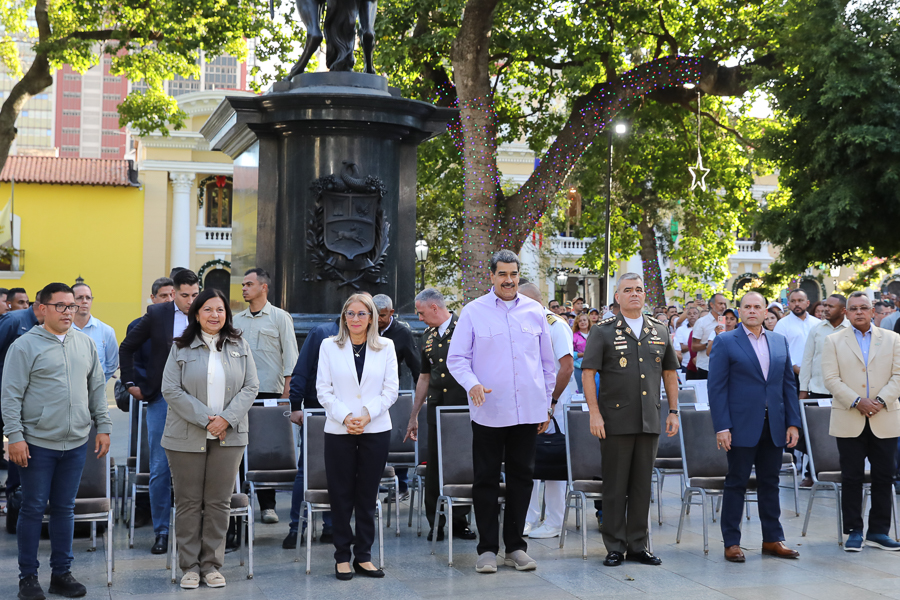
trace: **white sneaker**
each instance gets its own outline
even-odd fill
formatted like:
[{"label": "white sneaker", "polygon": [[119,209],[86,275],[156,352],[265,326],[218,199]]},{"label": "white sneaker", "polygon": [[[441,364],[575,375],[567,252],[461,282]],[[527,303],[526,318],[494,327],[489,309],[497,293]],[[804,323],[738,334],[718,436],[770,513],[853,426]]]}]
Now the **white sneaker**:
[{"label": "white sneaker", "polygon": [[497,555],[491,552],[486,552],[479,555],[476,562],[476,571],[479,573],[497,573]]},{"label": "white sneaker", "polygon": [[199,573],[189,571],[183,575],[180,583],[180,587],[186,589],[195,589],[199,587],[200,581],[200,577]]},{"label": "white sneaker", "polygon": [[268,524],[275,524],[279,522],[278,515],[274,509],[264,509],[261,514],[261,519],[263,523]]},{"label": "white sneaker", "polygon": [[560,534],[560,530],[551,528],[545,524],[533,530],[529,533],[528,537],[536,539],[542,539],[558,537]]},{"label": "white sneaker", "polygon": [[225,579],[223,575],[217,571],[214,571],[204,576],[204,581],[208,587],[213,588],[225,587],[226,583]]},{"label": "white sneaker", "polygon": [[513,552],[505,554],[504,565],[514,567],[519,571],[536,570],[536,562],[522,550],[517,550]]},{"label": "white sneaker", "polygon": [[537,529],[541,526],[542,522],[526,522],[523,531],[523,537],[529,537],[532,530]]}]

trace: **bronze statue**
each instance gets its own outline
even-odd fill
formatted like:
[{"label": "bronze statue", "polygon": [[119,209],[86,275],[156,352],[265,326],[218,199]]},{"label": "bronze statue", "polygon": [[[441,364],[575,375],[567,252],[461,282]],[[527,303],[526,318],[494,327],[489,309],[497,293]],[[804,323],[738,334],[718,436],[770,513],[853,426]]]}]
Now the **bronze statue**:
[{"label": "bronze statue", "polygon": [[[327,44],[326,53],[326,65],[330,71],[352,71],[355,63],[354,52],[357,20],[359,24],[359,34],[364,54],[365,66],[364,73],[374,74],[373,53],[375,42],[374,24],[377,7],[377,0],[296,0],[297,9],[308,33],[303,53],[288,75],[288,80],[305,71],[309,61],[323,41],[323,35],[321,21],[324,12],[324,27]],[[270,0],[270,9],[274,17],[274,0]]]}]

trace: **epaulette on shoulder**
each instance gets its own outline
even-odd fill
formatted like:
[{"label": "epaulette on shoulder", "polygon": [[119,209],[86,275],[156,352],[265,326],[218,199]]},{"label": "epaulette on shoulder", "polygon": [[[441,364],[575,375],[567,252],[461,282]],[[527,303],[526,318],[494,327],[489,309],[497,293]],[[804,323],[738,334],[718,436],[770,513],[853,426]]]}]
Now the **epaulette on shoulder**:
[{"label": "epaulette on shoulder", "polygon": [[569,323],[557,315],[550,313],[545,315],[548,325],[552,325],[556,322],[562,322],[567,325]]},{"label": "epaulette on shoulder", "polygon": [[604,325],[610,323],[611,323],[616,320],[616,316],[614,316],[602,320],[598,322],[598,325]]},{"label": "epaulette on shoulder", "polygon": [[664,323],[654,317],[647,315],[647,319],[650,321],[661,325],[665,325]]}]

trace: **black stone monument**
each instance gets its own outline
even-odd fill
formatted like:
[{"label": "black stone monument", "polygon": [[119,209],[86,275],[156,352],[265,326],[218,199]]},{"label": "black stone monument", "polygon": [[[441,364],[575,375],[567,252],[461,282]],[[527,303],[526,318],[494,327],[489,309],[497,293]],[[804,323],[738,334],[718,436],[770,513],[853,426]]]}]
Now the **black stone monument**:
[{"label": "black stone monument", "polygon": [[391,296],[396,312],[413,327],[419,324],[414,315],[416,216],[416,157],[418,144],[443,132],[456,111],[401,97],[382,76],[350,72],[301,73],[290,81],[276,83],[270,92],[256,97],[227,97],[200,131],[209,141],[211,150],[221,150],[235,160],[234,186],[232,270],[235,278],[254,265],[267,269],[273,276],[270,300],[293,314],[300,341],[313,325],[336,317],[347,297],[358,290]]}]

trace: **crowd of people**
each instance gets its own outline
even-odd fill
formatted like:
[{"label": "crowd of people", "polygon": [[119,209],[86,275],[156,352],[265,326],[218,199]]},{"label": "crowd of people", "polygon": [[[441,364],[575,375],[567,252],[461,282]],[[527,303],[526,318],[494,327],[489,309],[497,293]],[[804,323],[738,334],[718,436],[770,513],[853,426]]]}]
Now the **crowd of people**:
[{"label": "crowd of people", "polygon": [[[584,402],[602,455],[603,501],[595,505],[610,568],[629,561],[658,566],[663,560],[650,552],[648,524],[652,474],[660,435],[679,435],[678,390],[684,380],[705,380],[718,446],[728,453],[728,467],[721,523],[727,561],[745,562],[739,536],[745,490],[755,472],[764,553],[786,559],[800,556],[784,544],[777,481],[785,448],[802,450],[799,400],[831,398],[831,430],[840,450],[845,550],[861,551],[864,545],[900,551],[888,534],[900,423],[900,336],[885,327],[899,327],[889,302],[873,303],[865,293],[835,294],[813,307],[799,288],[787,294],[787,309],[753,291],[742,296],[731,309],[724,294],[679,306],[646,307],[642,275],[621,274],[609,311],[586,307],[583,300],[544,303],[539,287],[521,277],[518,255],[503,249],[490,259],[491,290],[454,314],[439,291],[429,287],[415,297],[416,314],[427,325],[420,348],[409,326],[395,318],[392,298],[360,292],[348,297],[336,319],[313,328],[298,349],[291,316],[268,301],[270,274],[258,267],[244,273],[242,295],[249,308],[233,316],[226,296],[216,289],[201,290],[197,274],[183,268],[153,282],[147,313],[130,324],[120,346],[112,329],[92,315],[93,294],[88,283],[46,285],[31,306],[25,289],[0,290],[0,405],[9,454],[7,493],[20,496],[18,515],[6,520],[17,529],[20,599],[44,598],[38,575],[38,542],[45,507],[49,504],[51,549],[50,592],[76,598],[87,591],[71,574],[74,502],[84,462],[105,457],[113,428],[105,396],[106,383],[120,370],[120,407],[136,416],[131,400],[145,402],[150,472],[149,494],[135,498],[135,527],[152,523],[155,555],[167,552],[173,496],[181,588],[224,587],[223,555],[239,545],[241,530],[229,522],[230,501],[248,438],[248,413],[253,403],[282,398],[291,403],[290,420],[302,429],[304,409],[319,408],[326,414],[323,452],[330,504],[319,540],[333,545],[336,579],[385,576],[371,561],[376,505],[393,427],[389,410],[398,397],[401,363],[411,372],[416,387],[406,437],[418,439],[419,413],[426,405],[430,440],[436,439],[436,407],[468,406],[472,428],[473,506],[477,533],[468,527],[467,508],[453,511],[452,535],[477,542],[476,572],[493,574],[501,564],[523,572],[537,568],[525,539],[558,537],[564,526],[566,483],[536,456],[538,436],[566,434],[560,408],[574,401]],[[427,469],[424,496],[430,539],[445,537],[437,469]],[[301,450],[284,549],[298,547],[304,476]],[[258,491],[262,522],[278,523],[273,490]],[[867,530],[861,518],[864,477],[870,477],[872,503]],[[408,495],[405,473],[398,473],[397,502]],[[426,464],[437,464],[437,447],[431,443]],[[659,415],[663,389],[669,406],[665,420]],[[94,448],[86,447],[92,425],[97,427]],[[506,516],[500,520],[501,471]]]}]

